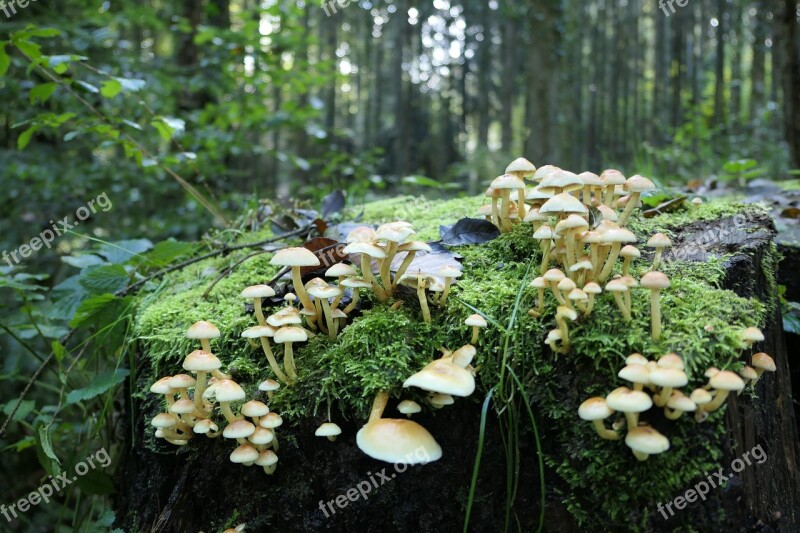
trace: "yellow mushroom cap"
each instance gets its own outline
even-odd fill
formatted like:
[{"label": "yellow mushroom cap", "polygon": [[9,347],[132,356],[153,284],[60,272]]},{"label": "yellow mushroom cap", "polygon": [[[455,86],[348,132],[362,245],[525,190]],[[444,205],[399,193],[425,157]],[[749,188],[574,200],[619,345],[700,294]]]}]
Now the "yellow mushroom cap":
[{"label": "yellow mushroom cap", "polygon": [[671,247],[672,243],[670,239],[665,235],[661,233],[657,233],[651,236],[647,242],[647,246],[652,248],[655,247]]},{"label": "yellow mushroom cap", "polygon": [[693,391],[689,397],[691,401],[697,405],[703,405],[708,403],[712,401],[713,397],[706,389],[698,388]]},{"label": "yellow mushroom cap", "polygon": [[265,285],[256,285],[250,286],[244,289],[241,293],[241,297],[248,298],[262,298],[275,296],[275,292],[269,285]]},{"label": "yellow mushroom cap", "polygon": [[664,289],[670,286],[669,278],[663,273],[656,271],[647,272],[641,279],[640,282],[641,287],[648,289]]},{"label": "yellow mushroom cap", "polygon": [[270,264],[280,266],[302,267],[305,266],[319,266],[320,262],[318,257],[314,253],[307,249],[302,247],[292,247],[278,250],[270,261]]},{"label": "yellow mushroom cap", "polygon": [[669,440],[664,436],[650,426],[641,426],[629,429],[624,442],[633,450],[647,455],[661,453],[669,449]]},{"label": "yellow mushroom cap", "polygon": [[269,407],[265,404],[257,400],[252,400],[247,402],[242,406],[240,411],[242,415],[249,417],[260,417],[265,415],[270,412]]},{"label": "yellow mushroom cap", "polygon": [[421,406],[416,402],[412,400],[403,400],[398,404],[397,409],[400,413],[405,414],[413,414],[421,412]]},{"label": "yellow mushroom cap", "polygon": [[752,360],[752,365],[754,368],[761,369],[765,371],[774,372],[776,371],[776,366],[774,360],[767,354],[763,352],[760,352],[753,355]]},{"label": "yellow mushroom cap", "polygon": [[718,390],[733,391],[737,392],[743,390],[745,386],[745,384],[741,378],[735,373],[728,371],[720,371],[710,379],[709,383],[711,387]]},{"label": "yellow mushroom cap", "polygon": [[578,412],[580,418],[587,421],[602,420],[610,416],[614,413],[614,409],[609,408],[605,399],[601,397],[593,397],[584,401],[579,407]]},{"label": "yellow mushroom cap", "polygon": [[153,384],[150,388],[150,392],[158,394],[171,394],[176,392],[171,386],[170,388],[169,382],[172,376],[165,376],[160,379]]},{"label": "yellow mushroom cap", "polygon": [[256,427],[254,432],[247,439],[252,443],[258,445],[262,445],[271,443],[274,439],[274,433],[269,429],[261,427]]},{"label": "yellow mushroom cap", "polygon": [[442,449],[429,432],[422,426],[417,423],[407,419],[378,419],[368,423],[357,432],[357,445],[365,454],[375,459],[391,463],[408,464],[426,463],[440,459],[442,455]]},{"label": "yellow mushroom cap", "polygon": [[177,424],[177,420],[175,416],[169,413],[160,413],[151,420],[151,426],[161,429],[173,427]]},{"label": "yellow mushroom cap", "polygon": [[259,452],[252,445],[244,444],[238,447],[231,453],[230,458],[231,462],[240,464],[241,463],[248,463],[255,462],[259,457]]},{"label": "yellow mushroom cap", "polygon": [[341,428],[336,424],[331,422],[327,422],[320,425],[315,432],[315,436],[322,437],[328,437],[337,436],[342,433]]},{"label": "yellow mushroom cap", "polygon": [[198,321],[191,326],[187,331],[187,338],[192,339],[211,339],[220,337],[220,331],[215,325],[207,321]]},{"label": "yellow mushroom cap", "polygon": [[742,337],[745,342],[751,343],[760,342],[764,340],[763,332],[758,328],[754,327],[750,327],[743,330]]},{"label": "yellow mushroom cap", "polygon": [[222,365],[221,361],[213,354],[202,350],[196,350],[187,355],[183,362],[183,368],[186,370],[191,372],[208,371],[219,369]]},{"label": "yellow mushroom cap", "polygon": [[471,373],[465,369],[447,360],[439,359],[431,362],[420,371],[411,376],[403,382],[403,387],[417,387],[427,391],[463,397],[469,396],[475,390],[475,380]]},{"label": "yellow mushroom cap", "polygon": [[223,431],[223,437],[231,439],[247,438],[255,432],[256,426],[247,420],[236,420],[228,425]]},{"label": "yellow mushroom cap", "polygon": [[688,383],[688,379],[686,375],[682,370],[673,368],[658,367],[650,372],[650,381],[651,383],[660,387],[683,387]]},{"label": "yellow mushroom cap", "polygon": [[271,412],[261,418],[260,417],[259,425],[264,428],[271,429],[277,428],[282,425],[283,421],[281,416],[274,412]]},{"label": "yellow mushroom cap", "polygon": [[744,379],[750,380],[757,379],[758,375],[755,369],[749,366],[745,366],[738,372],[740,376]]},{"label": "yellow mushroom cap", "polygon": [[483,328],[487,327],[488,325],[487,321],[479,314],[471,314],[465,321],[465,325],[469,326],[473,326]]}]

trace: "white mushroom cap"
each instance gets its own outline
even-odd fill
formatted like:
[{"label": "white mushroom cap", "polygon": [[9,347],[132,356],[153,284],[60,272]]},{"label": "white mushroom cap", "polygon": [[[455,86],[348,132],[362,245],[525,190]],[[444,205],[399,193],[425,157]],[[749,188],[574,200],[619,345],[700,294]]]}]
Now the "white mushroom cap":
[{"label": "white mushroom cap", "polygon": [[604,186],[615,185],[622,185],[626,183],[626,178],[622,173],[615,169],[606,169],[601,173],[600,177],[603,182]]},{"label": "white mushroom cap", "polygon": [[373,258],[382,259],[386,257],[385,251],[379,247],[370,243],[356,242],[347,245],[343,250],[344,253],[349,254],[365,254]]},{"label": "white mushroom cap", "polygon": [[348,278],[343,280],[341,284],[346,287],[353,288],[368,288],[372,286],[370,282],[359,278]]},{"label": "white mushroom cap", "polygon": [[319,266],[320,262],[318,257],[314,253],[307,249],[302,247],[291,247],[277,251],[270,261],[270,264],[280,266],[302,267],[305,266]]},{"label": "white mushroom cap", "polygon": [[172,394],[176,392],[171,386],[170,388],[169,382],[172,376],[165,376],[160,379],[153,384],[150,388],[150,392],[158,394]]},{"label": "white mushroom cap", "polygon": [[507,174],[514,174],[520,177],[529,177],[534,175],[536,171],[536,166],[524,157],[519,157],[514,160],[506,167],[505,172]]},{"label": "white mushroom cap", "polygon": [[236,420],[224,428],[223,433],[223,437],[231,439],[247,438],[255,432],[256,426],[247,420]]},{"label": "white mushroom cap", "polygon": [[496,190],[507,189],[521,189],[525,188],[524,182],[517,176],[510,174],[504,174],[497,177],[491,182],[490,187]]},{"label": "white mushroom cap", "polygon": [[605,399],[601,397],[593,397],[584,401],[580,406],[578,412],[580,418],[587,421],[602,420],[612,415],[615,411],[609,408]]},{"label": "white mushroom cap", "polygon": [[244,338],[249,338],[254,339],[262,337],[273,337],[276,330],[270,326],[254,326],[248,328],[242,332],[241,336]]},{"label": "white mushroom cap", "polygon": [[749,327],[744,330],[742,334],[742,339],[749,344],[763,341],[764,337],[762,332],[759,328],[753,327]]},{"label": "white mushroom cap", "polygon": [[248,437],[247,437],[250,442],[257,445],[262,445],[271,443],[274,439],[274,433],[269,429],[261,427],[256,427],[254,432]]},{"label": "white mushroom cap", "polygon": [[265,450],[260,452],[258,457],[255,461],[255,464],[259,466],[272,466],[278,462],[278,457],[273,450]]},{"label": "white mushroom cap", "polygon": [[647,192],[655,190],[656,188],[652,181],[642,176],[638,175],[634,175],[627,180],[625,184],[625,188],[627,191],[632,193],[637,192]]},{"label": "white mushroom cap", "polygon": [[629,428],[625,441],[626,445],[635,451],[649,455],[661,453],[669,449],[669,440],[650,426],[640,426],[635,428]]},{"label": "white mushroom cap", "polygon": [[668,368],[672,368],[682,370],[686,369],[681,357],[674,353],[669,353],[664,355],[658,359],[657,363],[659,367]]},{"label": "white mushroom cap", "polygon": [[196,384],[196,380],[192,376],[185,374],[178,374],[172,377],[167,381],[168,385],[174,389],[179,389],[183,388],[192,387]]},{"label": "white mushroom cap", "polygon": [[357,445],[365,454],[375,459],[391,463],[408,464],[418,464],[438,460],[442,455],[442,449],[429,432],[422,426],[408,419],[387,419],[381,418],[368,423],[357,432]]},{"label": "white mushroom cap", "polygon": [[589,282],[591,283],[587,283],[583,288],[583,291],[588,294],[600,294],[602,291],[601,287],[596,283],[594,282]]},{"label": "white mushroom cap", "polygon": [[622,257],[626,257],[637,258],[641,257],[641,252],[635,247],[631,245],[625,245],[620,251],[619,255]]},{"label": "white mushroom cap", "polygon": [[351,231],[346,237],[345,242],[350,243],[362,242],[363,243],[369,243],[373,242],[376,238],[375,230],[372,228],[364,226],[358,226]]},{"label": "white mushroom cap", "polygon": [[160,413],[151,420],[151,425],[156,428],[162,429],[163,428],[170,428],[175,426],[178,422],[177,418],[173,415],[169,413]]},{"label": "white mushroom cap", "polygon": [[622,412],[631,412],[635,413],[645,411],[652,407],[652,400],[649,395],[644,392],[630,389],[626,387],[619,387],[610,393],[606,398],[606,402],[611,409]]},{"label": "white mushroom cap", "polygon": [[194,412],[195,408],[194,402],[189,399],[180,399],[173,404],[169,409],[170,412],[176,414],[188,414]]},{"label": "white mushroom cap", "polygon": [[274,412],[271,412],[261,418],[260,417],[259,425],[264,428],[271,429],[277,428],[282,425],[283,421],[281,416]]},{"label": "white mushroom cap", "polygon": [[299,324],[303,322],[300,313],[295,308],[289,307],[281,310],[274,314],[269,316],[266,320],[269,325],[278,328],[290,324]]},{"label": "white mushroom cap", "polygon": [[550,213],[575,213],[584,214],[587,212],[587,208],[577,199],[573,196],[567,193],[562,193],[554,196],[542,205],[539,212],[543,214]]},{"label": "white mushroom cap", "polygon": [[336,263],[328,269],[325,273],[325,277],[332,277],[349,276],[357,274],[355,270],[351,265],[344,263]]},{"label": "white mushroom cap", "polygon": [[763,352],[760,352],[753,355],[752,360],[752,366],[757,369],[760,369],[764,371],[775,372],[776,370],[776,366],[774,360],[767,354]]},{"label": "white mushroom cap", "polygon": [[265,285],[256,285],[250,286],[244,289],[241,293],[241,297],[246,298],[263,298],[275,296],[275,292],[269,285]]},{"label": "white mushroom cap", "polygon": [[327,422],[320,425],[315,432],[315,436],[322,437],[334,437],[339,435],[342,433],[341,428],[336,424],[331,422]]},{"label": "white mushroom cap", "polygon": [[206,372],[218,369],[222,366],[221,362],[214,354],[200,350],[196,350],[187,355],[183,362],[183,368],[188,371],[193,372],[206,371]]},{"label": "white mushroom cap", "polygon": [[274,342],[281,344],[289,342],[305,342],[308,338],[306,331],[301,328],[295,327],[282,327],[275,332],[274,338]]},{"label": "white mushroom cap", "polygon": [[376,241],[389,241],[399,243],[404,241],[409,237],[417,233],[412,229],[410,224],[402,222],[391,222],[379,226],[376,231]]},{"label": "white mushroom cap", "polygon": [[713,397],[706,389],[698,388],[693,391],[689,397],[691,401],[697,405],[703,405],[708,403],[712,401]]},{"label": "white mushroom cap", "polygon": [[453,396],[449,394],[437,393],[432,393],[428,398],[429,402],[433,407],[438,409],[446,406],[454,404],[454,400]]},{"label": "white mushroom cap", "polygon": [[427,391],[463,397],[469,396],[475,390],[475,379],[469,371],[447,360],[439,359],[431,362],[420,371],[411,376],[403,382],[403,387],[417,387]]},{"label": "white mushroom cap", "polygon": [[474,326],[484,328],[488,326],[487,322],[481,315],[477,314],[471,314],[465,321],[465,325],[470,326]]},{"label": "white mushroom cap", "polygon": [[259,452],[252,445],[244,444],[236,448],[230,455],[230,461],[237,464],[246,463],[254,463],[259,457]]},{"label": "white mushroom cap", "polygon": [[214,325],[207,321],[198,321],[187,330],[187,338],[192,339],[212,339],[220,337],[220,330]]},{"label": "white mushroom cap", "polygon": [[199,434],[206,434],[212,431],[218,431],[218,426],[210,419],[201,419],[196,422],[193,428],[193,432]]},{"label": "white mushroom cap", "polygon": [[665,407],[686,412],[691,412],[696,410],[696,404],[688,397],[679,391],[672,391]]},{"label": "white mushroom cap", "polygon": [[710,379],[709,383],[711,387],[718,390],[733,391],[737,392],[743,390],[745,386],[744,381],[735,373],[728,371],[720,371]]},{"label": "white mushroom cap", "polygon": [[566,193],[580,189],[584,186],[584,182],[579,176],[572,172],[561,169],[557,169],[542,179],[537,188],[541,191],[546,192],[555,192],[559,189],[562,193]]},{"label": "white mushroom cap", "polygon": [[632,383],[638,383],[646,385],[646,384],[650,383],[650,372],[646,365],[638,364],[628,364],[618,373],[618,377]]},{"label": "white mushroom cap", "polygon": [[656,271],[649,271],[640,280],[641,287],[648,289],[664,289],[670,286],[669,278],[663,273]]},{"label": "white mushroom cap", "polygon": [[685,373],[681,370],[673,368],[659,367],[650,372],[650,382],[655,385],[661,387],[683,387],[688,383],[688,379]]},{"label": "white mushroom cap", "polygon": [[257,400],[251,400],[242,405],[240,411],[242,415],[249,417],[260,417],[265,415],[270,412],[269,407],[263,403]]},{"label": "white mushroom cap", "polygon": [[421,406],[416,402],[412,400],[403,400],[398,404],[397,409],[400,413],[408,415],[418,413],[421,411]]},{"label": "white mushroom cap", "polygon": [[269,392],[274,391],[280,389],[280,383],[275,380],[271,379],[266,379],[259,384],[258,389],[261,391]]},{"label": "white mushroom cap", "polygon": [[452,363],[462,368],[466,368],[472,361],[476,354],[476,350],[474,346],[470,344],[466,344],[452,353],[449,358]]},{"label": "white mushroom cap", "polygon": [[647,247],[668,247],[672,246],[671,240],[665,235],[661,233],[657,233],[650,237],[650,238],[647,242]]},{"label": "white mushroom cap", "polygon": [[227,402],[244,400],[246,396],[245,391],[237,383],[232,380],[222,379],[224,380],[219,380],[210,385],[206,391],[211,397],[212,395],[220,402]]},{"label": "white mushroom cap", "polygon": [[635,364],[642,365],[647,365],[649,362],[647,358],[638,353],[634,353],[629,355],[626,359],[626,364],[629,365]]}]

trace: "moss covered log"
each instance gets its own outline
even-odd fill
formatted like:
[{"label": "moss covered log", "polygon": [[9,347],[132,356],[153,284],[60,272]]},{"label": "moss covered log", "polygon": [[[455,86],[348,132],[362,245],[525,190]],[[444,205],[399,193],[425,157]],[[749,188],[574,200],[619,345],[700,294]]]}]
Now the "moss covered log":
[{"label": "moss covered log", "polygon": [[[246,261],[218,283],[208,298],[201,297],[218,273],[245,257],[244,252],[199,263],[174,274],[141,299],[135,329],[139,353],[131,426],[141,451],[133,451],[123,491],[129,501],[121,507],[131,528],[218,529],[244,521],[256,530],[270,526],[286,531],[312,528],[338,530],[381,519],[388,521],[382,531],[422,527],[462,527],[476,451],[482,399],[512,373],[523,386],[509,413],[497,399],[489,410],[486,443],[472,514],[473,530],[497,531],[508,518],[532,529],[540,519],[537,458],[522,397],[526,397],[539,424],[546,471],[546,516],[561,528],[673,529],[690,523],[701,528],[746,520],[798,526],[797,510],[785,506],[798,498],[797,474],[787,481],[788,493],[771,517],[762,515],[768,507],[738,509],[727,501],[729,489],[712,491],[707,500],[666,520],[657,515],[656,504],[668,502],[743,451],[731,440],[731,429],[740,427],[737,414],[720,409],[701,425],[688,416],[672,422],[654,409],[642,416],[671,441],[671,449],[640,464],[622,442],[599,440],[591,425],[577,418],[577,406],[589,396],[604,395],[624,383],[616,376],[628,354],[638,352],[652,359],[671,351],[685,358],[690,389],[705,384],[704,370],[710,366],[737,371],[751,350],[743,350],[739,336],[744,327],[776,328],[775,253],[766,216],[759,207],[715,202],[677,213],[630,221],[641,245],[655,232],[668,233],[676,245],[665,253],[662,270],[673,282],[662,294],[663,334],[657,343],[650,339],[649,291],[632,291],[633,321],[624,322],[610,294],[600,294],[592,315],[571,327],[572,352],[556,356],[543,342],[555,325],[553,301],[539,319],[527,315],[537,296],[528,284],[539,272],[540,249],[527,223],[483,245],[458,247],[464,271],[445,308],[432,306],[432,324],[424,324],[414,292],[398,294],[404,305],[394,310],[366,296],[355,319],[333,341],[320,335],[295,348],[300,383],[277,390],[269,405],[284,418],[281,460],[275,476],[229,463],[230,443],[194,440],[180,450],[154,439],[146,421],[160,409],[159,399],[147,389],[161,375],[178,373],[183,357],[197,347],[185,337],[185,330],[197,320],[211,320],[223,334],[211,345],[229,373],[248,391],[248,398],[266,399],[256,385],[272,373],[262,351],[252,349],[239,334],[255,322],[238,293],[246,286],[266,282],[276,274],[266,253]],[[390,411],[401,398],[412,398],[425,405],[421,420],[445,448],[442,461],[411,469],[369,497],[331,515],[316,503],[334,498],[385,466],[361,455],[354,444],[355,431],[367,417],[372,398],[379,389],[391,391]],[[419,394],[400,388],[404,379],[447,349],[455,349],[469,342],[472,331],[462,323],[476,309],[496,322],[481,332],[476,357],[478,392],[454,406],[433,411]],[[425,210],[409,208],[408,197],[366,205],[364,223],[386,222],[401,216],[413,223],[421,240],[438,240],[439,227],[476,212],[481,197],[429,203]],[[764,376],[754,393],[746,392],[737,401],[765,413],[775,400],[780,377]],[[313,437],[313,429],[329,416],[345,430],[336,443]],[[653,252],[642,248],[642,257],[631,264],[637,276],[649,268]],[[796,448],[769,459],[783,466],[796,459]],[[518,448],[519,465],[508,465],[503,448]],[[267,238],[264,230],[243,236],[242,243]],[[742,257],[752,257],[761,254],[737,274]],[[797,433],[791,417],[781,431]],[[497,329],[517,316],[508,332]],[[506,512],[510,487],[514,512]]]}]

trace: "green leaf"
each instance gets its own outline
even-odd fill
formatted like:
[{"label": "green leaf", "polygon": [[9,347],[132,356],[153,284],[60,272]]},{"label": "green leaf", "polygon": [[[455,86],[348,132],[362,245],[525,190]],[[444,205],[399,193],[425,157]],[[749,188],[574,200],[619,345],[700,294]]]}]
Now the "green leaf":
[{"label": "green leaf", "polygon": [[41,47],[36,43],[25,40],[21,40],[19,41],[15,41],[15,45],[23,54],[27,56],[30,60],[35,61],[41,58]]},{"label": "green leaf", "polygon": [[30,103],[34,104],[38,101],[42,103],[46,102],[54,92],[56,90],[57,84],[53,82],[36,85],[32,88],[30,92]]},{"label": "green leaf", "polygon": [[72,405],[79,402],[89,400],[98,396],[109,390],[113,387],[123,382],[130,373],[127,369],[116,369],[116,370],[104,373],[93,378],[90,385],[84,388],[72,390],[68,394],[66,400],[66,405]]},{"label": "green leaf", "polygon": [[[35,407],[35,400],[23,400],[20,404],[12,420],[18,422],[24,419]],[[17,399],[14,399],[3,405],[2,412],[7,416],[11,415],[12,412],[18,401]]]},{"label": "green leaf", "polygon": [[148,259],[157,266],[164,266],[169,264],[177,258],[188,255],[194,252],[196,248],[196,244],[182,242],[173,240],[169,240],[158,243],[147,255]]},{"label": "green leaf", "polygon": [[113,98],[119,94],[122,90],[122,84],[115,79],[110,80],[102,81],[100,92],[104,97],[109,98]]},{"label": "green leaf", "polygon": [[119,319],[125,312],[130,303],[130,297],[120,298],[113,295],[107,292],[107,294],[95,295],[90,296],[82,301],[78,307],[70,323],[70,327],[77,328],[97,324],[102,325],[109,324]]},{"label": "green leaf", "polygon": [[28,37],[40,37],[44,38],[55,37],[61,35],[62,33],[59,29],[53,28],[47,28],[27,27],[23,33]]},{"label": "green leaf", "polygon": [[120,264],[128,261],[135,256],[143,253],[153,248],[152,242],[147,239],[135,239],[103,244],[100,248],[97,253],[105,258],[110,262]]},{"label": "green leaf", "polygon": [[41,425],[37,428],[37,442],[38,446],[37,450],[40,462],[47,472],[52,475],[60,472],[60,462],[53,449],[48,427],[49,426]]},{"label": "green leaf", "polygon": [[57,339],[51,342],[51,347],[56,361],[60,363],[63,359],[67,352],[65,348]]},{"label": "green leaf", "polygon": [[98,256],[93,254],[84,254],[86,255],[72,256],[62,256],[60,260],[69,265],[81,269],[91,266],[106,264],[104,260]]},{"label": "green leaf", "polygon": [[82,286],[92,293],[114,293],[125,288],[131,278],[124,267],[118,264],[104,265],[90,266],[83,270],[80,276],[79,281]]},{"label": "green leaf", "polygon": [[121,85],[122,89],[128,92],[137,92],[142,89],[145,85],[145,81],[138,79],[124,78],[116,77],[115,80]]},{"label": "green leaf", "polygon": [[91,495],[108,495],[114,493],[114,487],[111,479],[104,471],[97,469],[101,466],[97,463],[94,470],[89,470],[85,475],[77,477],[77,484],[84,493]]},{"label": "green leaf", "polygon": [[20,135],[17,141],[17,146],[19,150],[23,150],[27,147],[31,140],[34,133],[40,129],[40,126],[36,125],[31,125]]},{"label": "green leaf", "polygon": [[0,77],[4,76],[10,67],[11,61],[6,51],[7,42],[3,40],[0,44]]},{"label": "green leaf", "polygon": [[81,80],[77,80],[75,83],[87,90],[89,92],[93,94],[95,94],[99,93],[99,89],[95,86],[86,82]]}]

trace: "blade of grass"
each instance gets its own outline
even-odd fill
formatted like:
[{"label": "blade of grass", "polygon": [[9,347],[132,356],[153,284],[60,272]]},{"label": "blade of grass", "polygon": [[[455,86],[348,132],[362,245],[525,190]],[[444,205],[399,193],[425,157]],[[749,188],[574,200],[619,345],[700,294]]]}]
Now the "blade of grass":
[{"label": "blade of grass", "polygon": [[486,425],[488,409],[494,393],[494,386],[487,394],[482,407],[477,449],[476,454],[467,505],[465,513],[465,518],[463,532],[468,533],[468,529],[475,493],[481,460],[484,448]]}]

